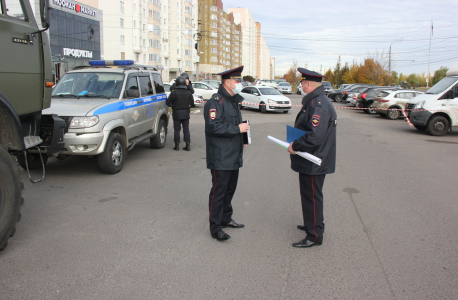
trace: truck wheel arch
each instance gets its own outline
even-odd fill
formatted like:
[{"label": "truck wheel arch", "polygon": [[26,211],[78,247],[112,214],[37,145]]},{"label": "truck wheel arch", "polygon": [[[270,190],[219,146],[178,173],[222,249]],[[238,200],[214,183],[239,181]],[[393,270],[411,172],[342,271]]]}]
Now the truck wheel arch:
[{"label": "truck wheel arch", "polygon": [[[4,144],[9,148],[15,150],[25,150],[25,144],[24,146],[22,127],[20,119],[15,110],[13,106],[6,96],[0,91],[0,144]],[[1,130],[1,128],[9,128],[9,130]]]},{"label": "truck wheel arch", "polygon": [[450,128],[451,127],[453,126],[453,122],[452,119],[447,113],[443,112],[437,112],[429,116],[428,120],[427,120],[426,124],[428,124],[431,119],[432,118],[436,116],[440,116],[444,117],[448,120]]},{"label": "truck wheel arch", "polygon": [[124,121],[121,119],[116,119],[110,121],[106,123],[103,129],[104,134],[104,138],[102,143],[102,147],[99,148],[97,154],[103,153],[105,149],[106,143],[111,132],[115,132],[120,134],[124,140],[125,141],[125,145],[128,145],[127,135],[126,130],[124,126]]}]

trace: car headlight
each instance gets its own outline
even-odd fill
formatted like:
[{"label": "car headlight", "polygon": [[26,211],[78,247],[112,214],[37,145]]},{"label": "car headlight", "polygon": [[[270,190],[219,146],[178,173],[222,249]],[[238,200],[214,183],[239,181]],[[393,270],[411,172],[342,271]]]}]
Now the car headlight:
[{"label": "car headlight", "polygon": [[99,117],[97,116],[91,116],[89,117],[73,117],[70,125],[69,128],[88,128],[96,125],[99,121]]},{"label": "car headlight", "polygon": [[277,102],[273,100],[268,100],[268,103],[272,104],[276,104]]},{"label": "car headlight", "polygon": [[421,101],[417,103],[414,107],[414,109],[422,109],[425,103],[425,101]]}]

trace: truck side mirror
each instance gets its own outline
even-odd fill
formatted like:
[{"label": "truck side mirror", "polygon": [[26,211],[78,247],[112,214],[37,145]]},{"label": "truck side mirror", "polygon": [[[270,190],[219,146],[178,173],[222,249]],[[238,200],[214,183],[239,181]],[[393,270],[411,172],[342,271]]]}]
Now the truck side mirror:
[{"label": "truck side mirror", "polygon": [[39,6],[40,10],[41,21],[43,29],[44,28],[49,28],[50,24],[49,5],[49,0],[40,0]]}]

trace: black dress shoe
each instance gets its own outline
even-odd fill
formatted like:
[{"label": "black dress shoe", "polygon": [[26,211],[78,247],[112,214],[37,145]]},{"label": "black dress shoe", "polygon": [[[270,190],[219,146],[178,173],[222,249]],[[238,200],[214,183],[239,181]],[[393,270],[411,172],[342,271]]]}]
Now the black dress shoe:
[{"label": "black dress shoe", "polygon": [[214,238],[218,240],[219,241],[224,241],[230,239],[231,237],[223,231],[219,231],[219,232],[212,234],[211,233],[212,238]]},{"label": "black dress shoe", "polygon": [[246,225],[237,223],[233,220],[230,221],[230,222],[226,224],[222,224],[223,229],[224,228],[228,227],[237,228],[242,228]]},{"label": "black dress shoe", "polygon": [[303,248],[306,247],[318,246],[322,245],[322,242],[315,242],[308,240],[304,239],[300,241],[292,244],[293,247]]}]

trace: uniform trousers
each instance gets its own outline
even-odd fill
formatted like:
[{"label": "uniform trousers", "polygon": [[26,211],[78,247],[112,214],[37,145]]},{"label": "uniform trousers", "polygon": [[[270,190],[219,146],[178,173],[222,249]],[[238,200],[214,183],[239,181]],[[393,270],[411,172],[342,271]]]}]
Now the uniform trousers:
[{"label": "uniform trousers", "polygon": [[315,242],[322,242],[323,238],[324,225],[323,220],[323,194],[322,190],[325,178],[326,175],[310,175],[299,173],[299,179],[301,199],[303,217],[306,234],[306,239]]},{"label": "uniform trousers", "polygon": [[221,225],[229,223],[232,219],[232,215],[233,211],[231,202],[237,186],[239,173],[239,169],[234,170],[211,170],[212,178],[212,187],[209,195],[210,229],[211,233],[214,234],[222,230]]},{"label": "uniform trousers", "polygon": [[174,129],[174,142],[179,144],[180,140],[181,125],[183,125],[184,141],[190,143],[190,136],[189,123],[189,119],[173,119]]}]

